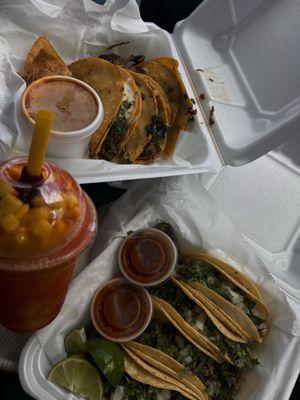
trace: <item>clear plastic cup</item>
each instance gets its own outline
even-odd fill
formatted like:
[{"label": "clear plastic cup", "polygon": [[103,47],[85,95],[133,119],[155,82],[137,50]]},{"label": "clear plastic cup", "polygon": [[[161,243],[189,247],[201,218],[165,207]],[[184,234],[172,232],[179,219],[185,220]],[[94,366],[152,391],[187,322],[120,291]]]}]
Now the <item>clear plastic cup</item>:
[{"label": "clear plastic cup", "polygon": [[97,231],[97,215],[94,205],[76,182],[68,173],[52,163],[44,163],[42,176],[40,180],[31,184],[21,183],[20,179],[23,168],[27,160],[23,158],[16,158],[9,161],[0,163],[0,323],[8,329],[18,332],[27,332],[34,331],[46,325],[56,317],[60,310],[64,301],[72,275],[76,260],[92,241]]}]

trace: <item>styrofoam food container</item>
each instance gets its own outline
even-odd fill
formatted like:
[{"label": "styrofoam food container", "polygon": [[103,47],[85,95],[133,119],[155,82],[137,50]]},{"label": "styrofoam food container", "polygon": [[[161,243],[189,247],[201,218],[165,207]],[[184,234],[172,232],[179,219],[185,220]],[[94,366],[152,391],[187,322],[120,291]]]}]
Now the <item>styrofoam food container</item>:
[{"label": "styrofoam food container", "polygon": [[[104,249],[100,255],[93,261],[71,285],[66,301],[60,314],[50,325],[32,337],[24,349],[19,364],[19,371],[21,382],[25,390],[36,399],[51,400],[75,399],[75,395],[69,394],[45,379],[53,366],[65,356],[64,341],[65,335],[71,330],[90,323],[89,311],[92,298],[99,285],[120,273],[116,270],[118,250],[123,238],[129,230],[139,229],[143,226],[151,226],[159,220],[164,219],[172,223],[191,244],[196,245],[202,244],[203,249],[215,249],[214,254],[247,273],[259,286],[272,314],[270,330],[263,344],[253,349],[260,363],[246,378],[237,399],[287,400],[300,368],[300,359],[299,336],[293,336],[292,329],[297,329],[291,311],[287,306],[286,300],[275,286],[272,278],[253,248],[248,244],[225,216],[201,185],[201,176],[197,175],[191,177],[142,183],[141,186],[135,185],[114,207],[101,231]],[[134,201],[137,197],[141,200],[138,204]],[[224,250],[230,259],[224,257]]]},{"label": "styrofoam food container", "polygon": [[34,119],[29,114],[25,104],[26,97],[33,87],[37,86],[50,81],[64,81],[73,82],[80,86],[81,86],[88,90],[93,96],[97,104],[98,111],[96,117],[90,124],[83,128],[78,130],[63,132],[52,130],[50,136],[47,151],[47,157],[72,158],[81,158],[85,155],[91,136],[98,128],[102,122],[104,113],[102,103],[99,96],[93,88],[84,82],[72,77],[55,75],[53,76],[45,77],[37,80],[27,87],[23,93],[21,99],[22,114],[32,129],[35,123]]},{"label": "styrofoam food container", "polygon": [[[242,165],[254,160],[297,134],[300,116],[299,98],[300,92],[297,76],[300,66],[300,56],[298,42],[300,27],[298,20],[300,4],[298,0],[273,1],[257,0],[249,2],[226,0],[206,0],[185,20],[177,24],[171,36],[154,24],[143,22],[139,17],[135,0],[118,2],[111,0],[102,7],[90,1],[79,4],[74,0],[66,5],[59,13],[50,11],[47,23],[61,26],[59,20],[69,18],[68,22],[74,26],[82,22],[79,16],[83,16],[88,28],[76,33],[71,43],[67,37],[61,37],[62,28],[49,33],[49,38],[65,60],[72,63],[79,55],[97,57],[106,50],[106,44],[129,41],[128,45],[120,46],[115,51],[126,58],[130,54],[143,54],[149,59],[161,56],[171,56],[179,61],[179,69],[189,95],[194,98],[198,112],[194,122],[188,128],[188,134],[181,132],[173,159],[162,159],[150,165],[121,165],[101,160],[76,158],[70,159],[58,158],[57,162],[71,173],[81,183],[116,181],[207,172],[212,173],[218,172],[224,165]],[[0,28],[0,36],[10,45],[9,27],[16,27],[23,16],[18,8],[10,12],[15,16],[8,15],[5,24],[6,30]],[[28,135],[10,141],[14,146],[13,150],[27,152]],[[32,35],[20,35],[17,44],[29,48],[32,43]],[[40,32],[33,20],[29,31]],[[209,117],[214,106],[213,125],[209,125]],[[13,74],[20,67],[13,62]],[[24,83],[19,81],[14,85],[18,87]],[[73,10],[70,3],[78,5]],[[110,8],[115,13],[111,17]],[[28,0],[31,8],[33,3]]]}]

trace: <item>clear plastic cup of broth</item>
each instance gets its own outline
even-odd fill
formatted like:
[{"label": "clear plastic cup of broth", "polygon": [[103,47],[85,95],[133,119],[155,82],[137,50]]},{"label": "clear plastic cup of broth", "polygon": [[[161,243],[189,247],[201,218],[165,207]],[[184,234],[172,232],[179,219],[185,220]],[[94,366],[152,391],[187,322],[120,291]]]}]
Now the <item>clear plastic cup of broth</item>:
[{"label": "clear plastic cup of broth", "polygon": [[46,325],[56,317],[60,310],[64,301],[72,275],[76,260],[92,241],[97,231],[97,217],[94,205],[76,182],[68,173],[50,162],[43,163],[42,175],[40,180],[30,184],[20,182],[23,168],[27,162],[27,158],[16,158],[9,161],[0,163],[0,323],[8,329],[17,332],[27,332],[34,331]]}]

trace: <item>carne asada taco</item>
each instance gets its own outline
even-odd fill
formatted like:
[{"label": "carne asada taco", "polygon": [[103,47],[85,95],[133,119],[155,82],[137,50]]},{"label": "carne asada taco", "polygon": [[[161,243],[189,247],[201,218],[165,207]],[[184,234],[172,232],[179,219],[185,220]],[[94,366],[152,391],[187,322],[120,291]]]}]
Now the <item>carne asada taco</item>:
[{"label": "carne asada taco", "polygon": [[28,53],[24,63],[24,71],[23,76],[27,84],[29,84],[36,80],[47,76],[56,75],[60,75],[67,76],[71,75],[70,70],[59,55],[46,37],[39,37],[33,44]]},{"label": "carne asada taco", "polygon": [[174,386],[169,380],[163,380],[162,378],[152,374],[145,369],[138,363],[131,358],[128,354],[124,354],[125,370],[127,375],[120,386],[116,388],[112,395],[120,388],[117,398],[122,400],[130,398],[136,400],[140,399],[155,400],[163,396],[162,392],[168,395],[168,400],[182,400],[186,399],[197,400],[202,398],[196,397],[181,389],[177,389],[177,385]]},{"label": "carne asada taco", "polygon": [[[197,399],[232,400],[238,388],[242,378],[243,372],[257,364],[257,360],[249,358],[249,362],[241,368],[228,363],[221,364],[207,356],[182,335],[172,324],[156,320],[151,323],[147,329],[137,340],[137,342],[130,342],[122,346],[131,356],[135,355],[135,360],[138,365],[150,371],[155,367],[155,374],[162,379],[166,379],[167,374],[175,378],[177,373],[177,380],[183,385],[189,385],[190,390],[198,393]],[[172,374],[169,370],[173,370]]]},{"label": "carne asada taco", "polygon": [[226,337],[214,324],[207,314],[200,307],[177,286],[170,281],[168,281],[162,285],[151,289],[152,299],[156,315],[161,315],[160,320],[168,321],[192,344],[209,357],[220,363],[224,362],[228,362],[240,368],[244,368],[251,364],[251,357],[249,344],[237,342]]},{"label": "carne asada taco", "polygon": [[206,399],[205,392],[205,387],[201,381],[189,371],[185,371],[184,366],[178,362],[173,358],[164,352],[152,347],[135,342],[128,342],[128,343],[121,345],[129,357],[144,370],[164,382],[168,382],[173,388],[187,398],[192,399],[190,400]]},{"label": "carne asada taco", "polygon": [[76,61],[69,66],[69,67],[74,77],[83,81],[90,85],[98,94],[100,97],[103,105],[104,115],[101,125],[93,135],[90,142],[90,156],[93,158],[97,158],[102,145],[122,105],[124,98],[125,86],[125,82],[119,70],[111,63],[102,59],[96,58],[87,58]]},{"label": "carne asada taco", "polygon": [[136,71],[148,75],[158,82],[164,91],[169,101],[171,111],[170,126],[165,150],[166,156],[171,156],[174,152],[178,137],[180,131],[186,130],[188,121],[190,119],[193,106],[191,101],[187,94],[186,90],[178,70],[178,62],[174,59],[166,57],[161,57],[149,61],[145,61],[139,64],[135,68]]},{"label": "carne asada taco", "polygon": [[179,253],[178,261],[175,269],[176,273],[176,278],[172,276],[171,281],[176,285],[201,308],[206,313],[216,326],[227,338],[242,343],[253,341],[261,342],[264,336],[267,332],[270,316],[269,310],[263,299],[262,295],[254,283],[242,273],[223,261],[216,258],[209,254],[200,251],[196,252],[182,253],[178,240],[171,225],[167,223],[163,222],[156,225],[156,229],[161,229],[170,236],[176,245]]},{"label": "carne asada taco", "polygon": [[[269,320],[269,311],[259,294],[259,298],[254,295],[252,290],[253,282],[245,288],[240,282],[244,279],[242,275],[239,271],[234,270],[234,275],[227,274],[223,269],[217,266],[217,262],[210,256],[206,257],[203,253],[190,253],[192,254],[183,255],[176,266],[176,272],[178,279],[172,278],[173,282],[181,288],[192,299],[207,312],[212,313],[215,319],[225,327],[244,341],[256,341],[261,342],[263,337],[266,333]],[[259,290],[255,286],[255,293]],[[246,283],[249,281],[247,277]],[[252,291],[249,291],[249,286]]]}]

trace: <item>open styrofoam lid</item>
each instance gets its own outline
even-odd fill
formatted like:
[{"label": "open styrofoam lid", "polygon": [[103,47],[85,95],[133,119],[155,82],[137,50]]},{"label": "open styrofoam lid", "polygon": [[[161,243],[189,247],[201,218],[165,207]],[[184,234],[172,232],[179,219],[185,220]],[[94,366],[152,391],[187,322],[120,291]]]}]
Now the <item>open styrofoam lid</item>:
[{"label": "open styrofoam lid", "polygon": [[214,106],[213,124],[211,129],[226,164],[239,165],[252,161],[279,145],[297,133],[300,120],[300,48],[299,44],[300,30],[300,0],[250,0],[206,0],[185,20],[176,25],[174,36],[182,55],[197,94],[205,94],[201,105],[208,116]]}]

